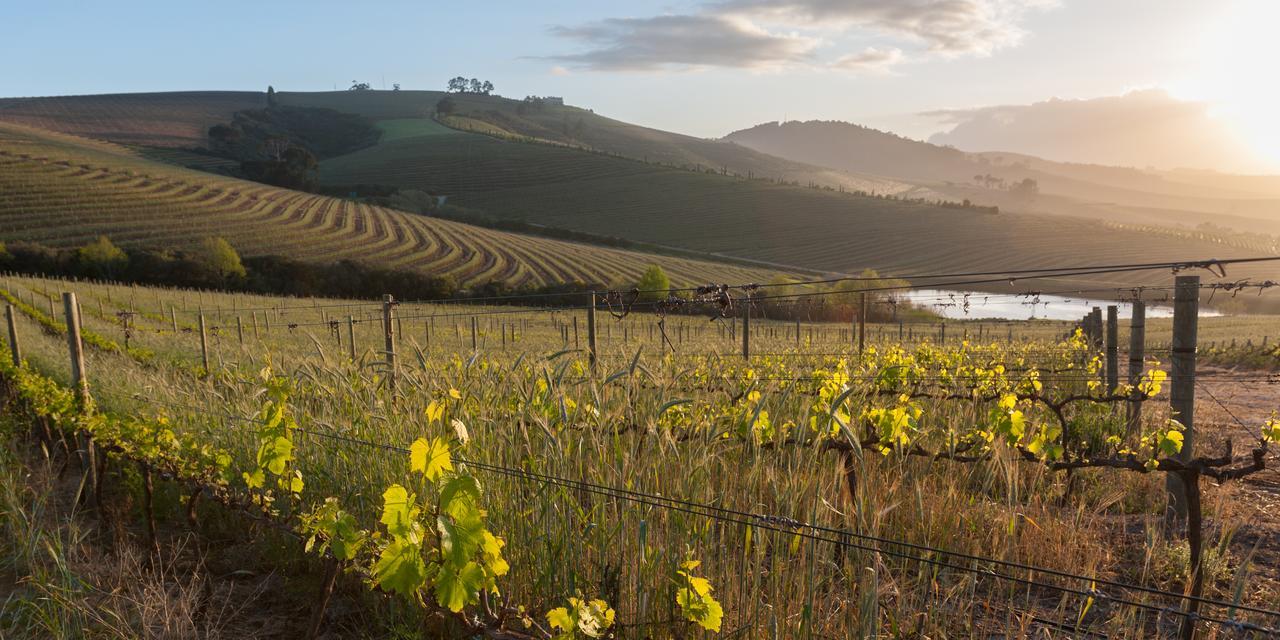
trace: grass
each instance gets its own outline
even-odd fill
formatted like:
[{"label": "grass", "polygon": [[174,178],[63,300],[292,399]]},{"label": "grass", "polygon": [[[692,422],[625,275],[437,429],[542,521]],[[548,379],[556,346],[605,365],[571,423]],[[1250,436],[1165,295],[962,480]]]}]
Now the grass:
[{"label": "grass", "polygon": [[[681,355],[661,358],[652,318],[634,315],[618,322],[601,313],[602,375],[623,372],[639,351],[638,373],[603,382],[582,379],[582,361],[560,329],[572,325],[571,314],[517,313],[479,316],[479,354],[470,348],[470,315],[511,309],[436,304],[403,306],[400,349],[402,396],[392,403],[380,389],[378,305],[336,300],[302,300],[7,278],[2,285],[22,300],[47,300],[65,288],[79,291],[86,329],[122,342],[116,311],[138,310],[132,340],[157,355],[148,365],[115,353],[90,350],[88,367],[93,395],[106,410],[131,415],[166,414],[175,430],[233,452],[239,465],[254,454],[253,432],[237,422],[209,416],[251,416],[262,403],[253,374],[267,363],[296,380],[291,407],[302,426],[395,445],[449,430],[426,417],[426,403],[443,399],[450,417],[464,422],[472,440],[460,452],[474,460],[858,530],[863,533],[1178,589],[1177,554],[1147,531],[1158,524],[1159,484],[1153,479],[1093,472],[1077,474],[1081,489],[1063,506],[1064,477],[999,458],[987,464],[963,465],[867,455],[858,461],[859,488],[848,496],[837,472],[839,461],[804,447],[761,448],[707,434],[682,440],[659,428],[659,407],[674,398],[688,398],[715,411],[730,407],[748,384],[728,328],[695,318],[670,318],[668,330],[689,335],[676,341]],[[698,559],[726,610],[725,630],[747,637],[839,636],[877,626],[936,636],[972,636],[985,629],[1023,638],[1043,632],[1028,614],[1075,622],[1083,604],[1070,598],[1039,601],[1020,589],[879,554],[852,552],[840,557],[831,545],[493,475],[481,475],[489,524],[504,539],[512,571],[502,582],[503,593],[539,614],[576,592],[607,598],[625,625],[656,626],[658,637],[680,633],[671,621],[669,567],[688,558]],[[297,448],[308,501],[336,494],[365,527],[376,521],[381,488],[406,478],[407,460],[382,450],[307,436]],[[810,401],[770,375],[834,366],[835,352],[850,357],[840,326],[803,325],[817,334],[799,351],[791,350],[790,323],[753,323],[762,355],[752,362],[768,414],[777,422],[808,416]],[[19,328],[30,363],[66,381],[65,338],[46,335],[24,317]],[[1098,605],[1090,624],[1096,630],[1134,637],[1155,635],[1157,622]],[[194,377],[199,344],[194,334],[171,331],[167,308],[176,307],[180,327],[191,327],[198,306],[210,319],[213,376]],[[1047,339],[1061,323],[1016,324],[1017,341],[1042,363],[1054,360]],[[959,402],[928,405],[928,414],[959,425],[982,419],[979,407]],[[357,360],[348,362],[345,332],[330,334],[323,322],[349,315],[366,320],[357,326]],[[1233,566],[1214,587],[1219,595],[1233,592]],[[700,389],[702,376],[732,385],[726,392]],[[1089,413],[1097,428],[1114,428],[1116,417]],[[1157,425],[1167,416],[1154,402],[1145,419]],[[236,316],[247,326],[244,345],[233,330]],[[952,322],[948,330],[961,333],[979,324]],[[645,629],[627,626],[623,637],[642,637]],[[872,332],[877,349],[895,342]],[[1113,526],[1122,517],[1133,526],[1129,534]],[[1245,588],[1251,599],[1275,597]],[[1016,353],[1022,346],[1004,346],[997,353]]]},{"label": "grass", "polygon": [[511,285],[577,281],[605,283],[634,282],[649,264],[661,264],[675,282],[701,283],[721,276],[744,281],[769,278],[767,271],[590,246],[475,227],[345,200],[291,191],[177,167],[137,156],[119,146],[0,123],[0,241],[29,240],[53,246],[77,246],[104,234],[122,246],[182,247],[210,236],[223,236],[244,255],[280,254],[318,261],[353,259],[372,264],[453,276],[461,285],[503,280]]}]

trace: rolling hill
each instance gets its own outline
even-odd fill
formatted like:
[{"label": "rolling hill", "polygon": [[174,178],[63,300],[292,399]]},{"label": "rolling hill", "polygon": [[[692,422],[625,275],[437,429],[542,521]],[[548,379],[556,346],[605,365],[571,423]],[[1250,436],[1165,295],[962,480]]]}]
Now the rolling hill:
[{"label": "rolling hill", "polygon": [[771,277],[765,270],[604,248],[497,231],[318,195],[291,191],[196,171],[145,158],[119,145],[8,124],[0,124],[0,241],[28,240],[55,246],[76,246],[104,234],[123,246],[182,246],[209,236],[224,236],[245,256],[273,254],[317,261],[332,261],[349,258],[380,266],[420,270],[436,275],[451,275],[465,285],[495,280],[514,284],[582,281],[602,283],[633,282],[650,263],[662,264],[674,281],[690,284],[725,279],[757,280]]},{"label": "rolling hill", "polygon": [[[908,182],[953,199],[964,199],[1000,206],[1003,210],[1092,217],[1113,222],[1195,228],[1207,222],[1241,232],[1280,235],[1280,200],[1274,184],[1259,179],[1231,181],[1222,176],[1189,175],[1184,172],[1158,172],[1123,167],[1057,162],[1020,154],[995,152],[970,153],[906,138],[850,123],[833,121],[811,121],[805,122],[767,123],[728,134],[724,140],[797,161]],[[1028,178],[1037,182],[1038,194],[1031,198],[1012,193],[1006,187]],[[977,182],[980,175],[994,178],[994,185]]]},{"label": "rolling hill", "polygon": [[[321,163],[321,179],[337,184],[378,182],[445,195],[450,204],[493,216],[825,271],[854,272],[870,267],[902,275],[941,270],[960,271],[1167,259],[1269,254],[1268,247],[1242,242],[1233,244],[1209,233],[1106,222],[1066,216],[1007,214],[864,196],[677,169],[547,144],[511,141],[468,132],[443,133],[435,130],[420,136],[403,136]],[[1126,284],[1164,282],[1168,274],[1106,280]],[[408,123],[393,119],[382,124],[404,130]]]},{"label": "rolling hill", "polygon": [[[783,159],[736,144],[703,140],[619,123],[578,108],[547,104],[540,108],[493,96],[449,95],[456,108],[440,122],[429,117],[444,93],[424,91],[278,92],[281,104],[329,108],[371,117],[384,132],[379,144],[322,161],[318,175],[328,186],[381,185],[429,191],[464,214],[561,228],[789,268],[848,273],[871,267],[897,275],[1101,263],[1270,255],[1278,252],[1274,239],[1194,228],[1188,209],[1107,201],[1092,201],[1089,216],[1073,215],[1085,197],[1052,193],[1053,188],[1111,191],[1178,200],[1187,194],[1166,190],[1134,191],[1107,182],[1130,170],[1072,167],[1052,175],[1057,163],[1033,166],[1014,158],[981,157],[890,136],[900,155],[882,154],[882,163],[823,169],[794,159]],[[541,262],[560,264],[559,272],[606,268],[583,259],[584,245],[562,245],[516,256],[507,247],[474,236],[484,230],[318,196],[291,193],[288,207],[303,208],[271,221],[292,230],[330,225],[335,217],[313,211],[364,206],[382,219],[472,234],[472,238],[449,240],[501,255],[461,269],[470,278],[500,275],[527,282],[549,277]],[[385,237],[413,235],[395,230],[372,240],[320,242],[314,256],[375,255],[386,262],[430,268],[431,261]],[[960,182],[973,179],[973,167],[1002,167],[1029,176],[1047,176],[1032,208],[1005,191]],[[878,194],[903,194],[898,197],[856,195],[809,172],[804,182],[829,185],[816,189],[780,183],[766,171],[756,173],[751,166],[840,174]],[[99,118],[98,129],[111,130],[106,121],[137,122],[123,97],[111,97],[112,108],[95,115],[93,102],[75,98],[64,109],[80,108],[62,129],[74,129]],[[132,155],[116,148],[111,157],[146,162],[138,154],[221,171],[207,156],[176,148],[138,147],[137,133],[115,137],[136,147]],[[1071,279],[1054,285],[1125,287],[1168,282],[1168,273]],[[999,215],[978,207],[938,206],[939,193],[980,202],[986,193],[1002,204]],[[626,272],[647,259],[619,251],[596,255]],[[250,251],[264,251],[274,243],[263,226],[243,234]],[[217,108],[187,108],[187,130],[197,130]],[[678,268],[683,281],[710,279],[701,264],[693,262]],[[860,170],[886,167],[912,176],[870,178]],[[501,241],[543,246],[550,240],[500,234]],[[137,110],[151,109],[158,93],[139,97]],[[1242,269],[1232,275],[1275,276],[1269,271]],[[863,129],[857,133],[877,141],[886,134]],[[241,193],[262,186],[235,181]],[[24,233],[32,233],[37,214],[29,215]],[[43,124],[58,129],[61,121],[51,116]],[[157,134],[154,139],[168,143],[176,138]],[[45,112],[57,111],[53,102],[44,102]],[[0,122],[15,111],[0,109]],[[263,94],[245,93],[249,102]],[[408,241],[426,246],[439,241]]]}]

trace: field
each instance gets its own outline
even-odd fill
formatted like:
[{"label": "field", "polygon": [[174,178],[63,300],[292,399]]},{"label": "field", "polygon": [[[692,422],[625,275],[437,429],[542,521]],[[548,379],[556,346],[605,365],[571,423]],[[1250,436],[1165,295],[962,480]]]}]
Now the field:
[{"label": "field", "polygon": [[[127,149],[112,144],[10,125],[0,125],[0,241],[28,240],[55,246],[77,246],[104,234],[122,246],[180,247],[210,236],[226,237],[244,256],[273,254],[317,261],[332,261],[349,258],[380,266],[419,270],[437,275],[452,275],[461,285],[500,281],[512,284],[559,282],[633,282],[650,263],[662,264],[673,279],[683,283],[703,282],[723,269],[713,263],[614,250],[490,230],[329,197],[291,191],[177,167],[138,156]],[[729,267],[727,272],[744,279],[769,279],[768,271]]]},{"label": "field", "polygon": [[[752,320],[752,359],[739,356],[741,320],[709,322],[706,314],[665,318],[666,343],[654,315],[598,313],[599,361],[593,371],[585,355],[587,318],[581,306],[551,311],[405,302],[394,309],[396,369],[387,367],[380,304],[339,300],[297,300],[7,277],[0,287],[16,308],[26,370],[3,369],[6,383],[33,402],[60,398],[30,375],[71,383],[59,293],[77,291],[85,335],[89,392],[104,419],[82,422],[109,451],[203,478],[235,509],[262,515],[266,495],[268,517],[317,540],[345,569],[327,627],[378,635],[402,624],[421,633],[547,638],[558,608],[603,625],[604,610],[576,609],[569,598],[604,599],[617,637],[874,637],[897,628],[930,637],[1106,635],[1161,638],[1177,634],[1187,551],[1162,537],[1162,474],[1086,468],[1069,474],[1049,470],[1064,454],[1044,448],[1061,437],[1067,452],[1115,437],[1144,457],[1166,440],[1166,390],[1146,401],[1141,428],[1128,432],[1123,411],[1106,402],[1065,401],[1072,439],[1054,433],[1052,412],[1031,397],[1101,396],[1089,347],[1060,341],[1068,324],[949,322],[945,345],[933,323],[911,326],[912,339],[900,345],[895,324],[869,327],[867,353],[858,355],[847,326]],[[1239,605],[1273,609],[1280,577],[1274,554],[1250,546],[1277,530],[1253,495],[1274,478],[1204,485],[1210,558],[1205,597],[1235,605],[1204,604],[1204,632],[1225,635],[1235,627],[1211,621],[1227,615],[1272,629],[1280,620]],[[1274,319],[1204,318],[1205,336],[1264,332]],[[1215,454],[1227,435],[1251,442],[1229,419],[1217,424],[1205,414],[1198,452]],[[180,519],[182,487],[157,478],[157,518]],[[1151,322],[1149,356],[1167,357],[1168,320]],[[1266,375],[1236,373],[1205,384],[1265,389]],[[1266,418],[1234,407],[1254,439]],[[207,332],[208,371],[199,349],[200,308]],[[141,528],[145,507],[133,503],[128,527]],[[107,482],[126,482],[126,466],[111,464]],[[372,597],[364,578],[398,597]],[[286,557],[303,554],[297,542],[280,544]],[[937,456],[909,455],[913,447],[940,452]],[[996,440],[971,438],[990,428]],[[437,615],[418,616],[416,601]]]},{"label": "field", "polygon": [[200,91],[144,94],[122,94],[0,99],[0,120],[27,126],[130,145],[183,148],[205,145],[207,128],[215,124],[229,121],[236,111],[265,107],[265,93],[220,91]]},{"label": "field", "polygon": [[[1260,247],[1232,246],[1200,234],[1166,233],[1062,216],[996,215],[970,210],[863,197],[675,169],[549,145],[507,141],[461,132],[451,135],[403,137],[321,163],[321,180],[342,184],[380,182],[447,195],[449,203],[500,217],[812,269],[851,273],[867,268],[898,274],[999,270],[1024,266],[1127,263],[1136,255],[1152,260],[1265,255]],[[1104,276],[1054,283],[1061,287],[1100,282],[1116,286],[1156,283],[1167,274]],[[1259,268],[1240,268],[1241,277],[1273,273]]]}]

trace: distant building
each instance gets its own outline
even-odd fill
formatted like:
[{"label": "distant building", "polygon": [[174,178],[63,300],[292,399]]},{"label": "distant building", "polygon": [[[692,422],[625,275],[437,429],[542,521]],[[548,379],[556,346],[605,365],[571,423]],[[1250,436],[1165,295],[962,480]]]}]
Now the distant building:
[{"label": "distant building", "polygon": [[564,99],[561,97],[547,96],[543,98],[546,103],[559,106],[564,106]]}]

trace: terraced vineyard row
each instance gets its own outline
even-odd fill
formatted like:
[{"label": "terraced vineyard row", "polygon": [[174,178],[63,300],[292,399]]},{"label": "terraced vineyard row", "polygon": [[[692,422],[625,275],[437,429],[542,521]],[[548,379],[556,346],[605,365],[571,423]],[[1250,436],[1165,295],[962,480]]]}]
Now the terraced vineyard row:
[{"label": "terraced vineyard row", "polygon": [[[405,137],[323,162],[321,179],[338,184],[381,182],[446,194],[452,204],[542,224],[822,270],[852,272],[867,268],[903,274],[944,271],[981,271],[1037,264],[1123,263],[1138,254],[1153,260],[1264,255],[1263,247],[1234,244],[1211,234],[1160,233],[1074,217],[1003,214],[865,197],[678,170],[549,145],[511,142],[460,132],[454,135]],[[1104,277],[1108,284],[1139,285],[1156,281],[1137,273],[1121,279]]]},{"label": "terraced vineyard row", "polygon": [[512,234],[380,208],[356,202],[279,189],[255,183],[214,176],[142,159],[109,144],[77,145],[75,138],[0,124],[0,219],[3,239],[35,241],[55,246],[78,245],[105,234],[121,245],[179,246],[210,236],[224,236],[245,255],[276,254],[325,262],[348,258],[382,266],[415,269],[456,278],[461,283],[503,281],[514,285],[581,280],[587,282],[632,282],[650,263],[661,263],[676,282],[702,282],[719,273],[747,280],[768,278],[763,272]]}]

